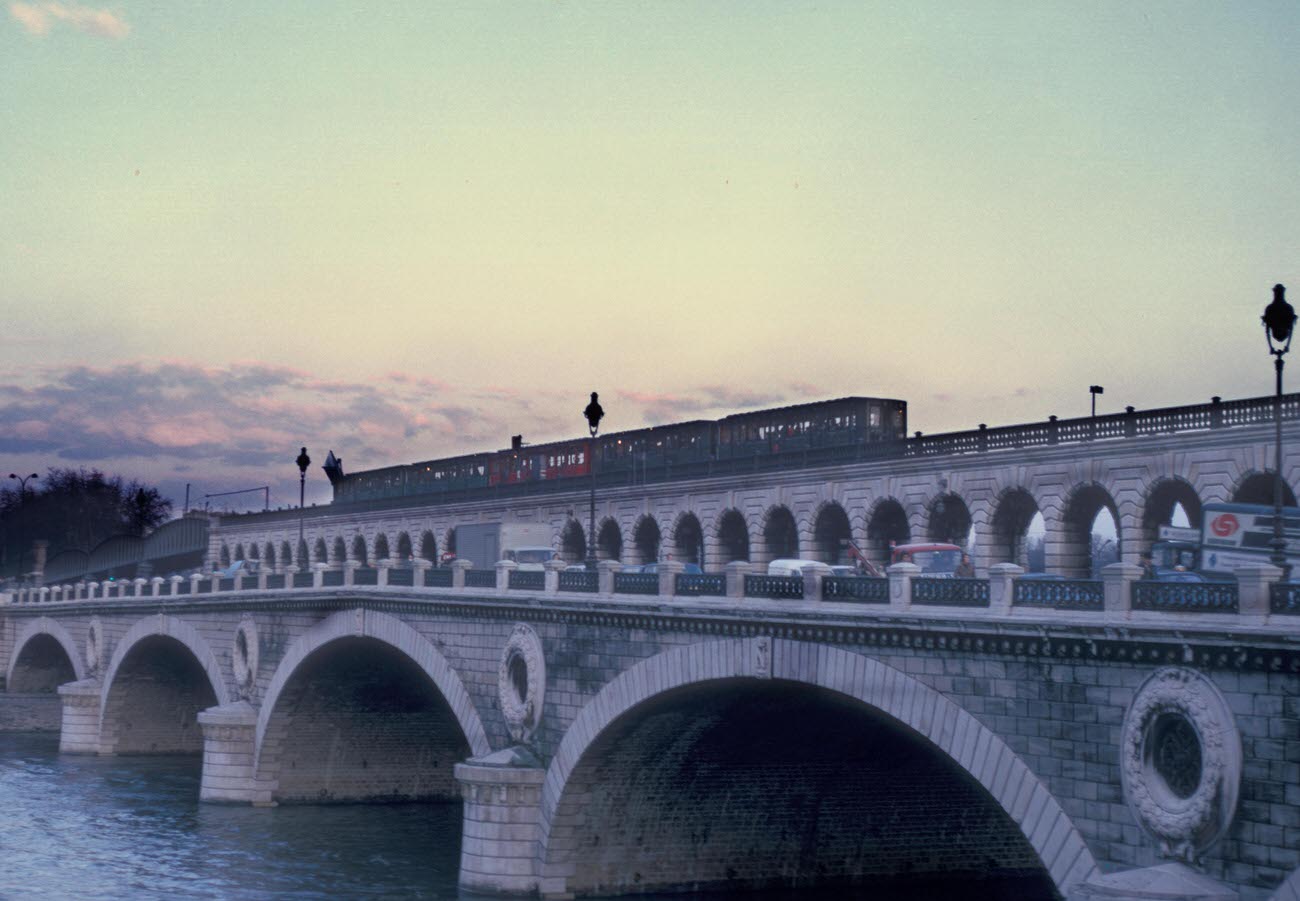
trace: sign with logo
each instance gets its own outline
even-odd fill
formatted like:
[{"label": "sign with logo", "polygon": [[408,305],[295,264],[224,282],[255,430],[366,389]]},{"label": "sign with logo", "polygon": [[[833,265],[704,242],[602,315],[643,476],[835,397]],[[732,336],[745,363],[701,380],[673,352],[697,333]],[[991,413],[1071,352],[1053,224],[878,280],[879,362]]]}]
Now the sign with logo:
[{"label": "sign with logo", "polygon": [[1223,512],[1213,517],[1208,525],[1210,530],[1217,538],[1229,538],[1237,533],[1240,527],[1240,522],[1235,514],[1228,512]]}]

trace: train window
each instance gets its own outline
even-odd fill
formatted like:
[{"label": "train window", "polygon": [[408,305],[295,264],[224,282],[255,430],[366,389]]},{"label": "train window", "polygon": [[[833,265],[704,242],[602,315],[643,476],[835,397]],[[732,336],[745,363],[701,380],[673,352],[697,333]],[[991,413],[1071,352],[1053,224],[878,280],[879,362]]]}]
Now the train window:
[{"label": "train window", "polygon": [[881,408],[877,405],[872,405],[870,409],[870,426],[877,429],[881,424]]}]

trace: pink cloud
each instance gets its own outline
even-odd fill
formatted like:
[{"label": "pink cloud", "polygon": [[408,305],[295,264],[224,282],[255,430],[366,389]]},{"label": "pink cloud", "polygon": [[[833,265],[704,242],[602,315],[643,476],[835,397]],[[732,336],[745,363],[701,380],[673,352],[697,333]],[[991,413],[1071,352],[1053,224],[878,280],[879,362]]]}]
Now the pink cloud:
[{"label": "pink cloud", "polygon": [[10,14],[29,34],[43,36],[49,33],[55,25],[62,24],[87,34],[114,39],[122,39],[129,33],[130,27],[120,16],[106,9],[98,9],[79,5],[54,2],[29,3],[21,2],[12,2],[9,7]]}]

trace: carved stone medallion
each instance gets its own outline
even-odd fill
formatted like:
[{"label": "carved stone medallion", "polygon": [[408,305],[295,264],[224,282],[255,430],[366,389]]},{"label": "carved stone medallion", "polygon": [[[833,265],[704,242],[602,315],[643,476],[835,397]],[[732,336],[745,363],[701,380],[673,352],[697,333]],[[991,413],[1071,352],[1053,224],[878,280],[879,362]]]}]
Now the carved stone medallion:
[{"label": "carved stone medallion", "polygon": [[1241,742],[1231,711],[1217,688],[1202,673],[1183,667],[1163,667],[1151,675],[1138,690],[1126,714],[1121,735],[1121,773],[1125,798],[1140,825],[1158,842],[1162,855],[1191,864],[1225,832],[1236,811],[1242,764]]},{"label": "carved stone medallion", "polygon": [[516,624],[503,649],[498,674],[498,692],[501,709],[512,739],[516,742],[526,742],[537,729],[543,709],[543,698],[546,681],[544,654],[541,639],[531,627],[522,623]]},{"label": "carved stone medallion", "polygon": [[252,619],[246,618],[241,621],[234,634],[232,645],[232,665],[233,673],[240,697],[246,698],[250,695],[259,665],[259,654],[257,630]]}]

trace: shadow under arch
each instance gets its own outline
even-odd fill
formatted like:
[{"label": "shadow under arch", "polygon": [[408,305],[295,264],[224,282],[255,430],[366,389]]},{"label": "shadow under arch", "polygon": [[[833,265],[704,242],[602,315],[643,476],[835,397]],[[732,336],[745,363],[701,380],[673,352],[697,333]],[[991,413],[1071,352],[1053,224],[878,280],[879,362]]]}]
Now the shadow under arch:
[{"label": "shadow under arch", "polygon": [[216,706],[231,703],[232,697],[215,655],[206,639],[190,624],[176,617],[158,614],[145,617],[135,623],[116,644],[111,660],[105,669],[100,692],[100,708],[98,729],[101,752],[105,741],[105,719],[114,708],[109,704],[118,672],[133,650],[143,642],[159,637],[171,639],[186,649],[206,679],[206,687],[210,689]]},{"label": "shadow under arch", "polygon": [[1018,829],[1058,892],[1067,898],[1071,889],[1097,872],[1096,863],[1080,834],[1049,790],[998,736],[958,705],[920,681],[877,660],[837,648],[790,640],[761,637],[705,642],[673,649],[637,664],[606,685],[581,711],[570,725],[546,773],[541,799],[539,853],[541,883],[546,892],[565,892],[569,872],[556,858],[557,850],[572,845],[575,825],[559,813],[572,774],[603,733],[625,714],[669,691],[721,680],[774,680],[814,687],[851,700],[902,725],[981,786]]},{"label": "shadow under arch", "polygon": [[48,636],[59,644],[67,655],[76,680],[85,679],[85,667],[83,658],[77,651],[76,643],[62,623],[51,618],[42,616],[28,622],[19,632],[15,639],[6,671],[6,690],[13,690],[16,666],[26,646],[31,640],[43,636]]},{"label": "shadow under arch", "polygon": [[448,704],[469,745],[472,756],[480,756],[491,751],[482,722],[458,674],[431,642],[409,625],[392,615],[358,609],[337,612],[308,629],[291,644],[276,669],[262,700],[256,726],[253,771],[259,773],[266,730],[281,694],[303,661],[316,650],[341,639],[360,638],[374,639],[401,652],[427,675]]}]

